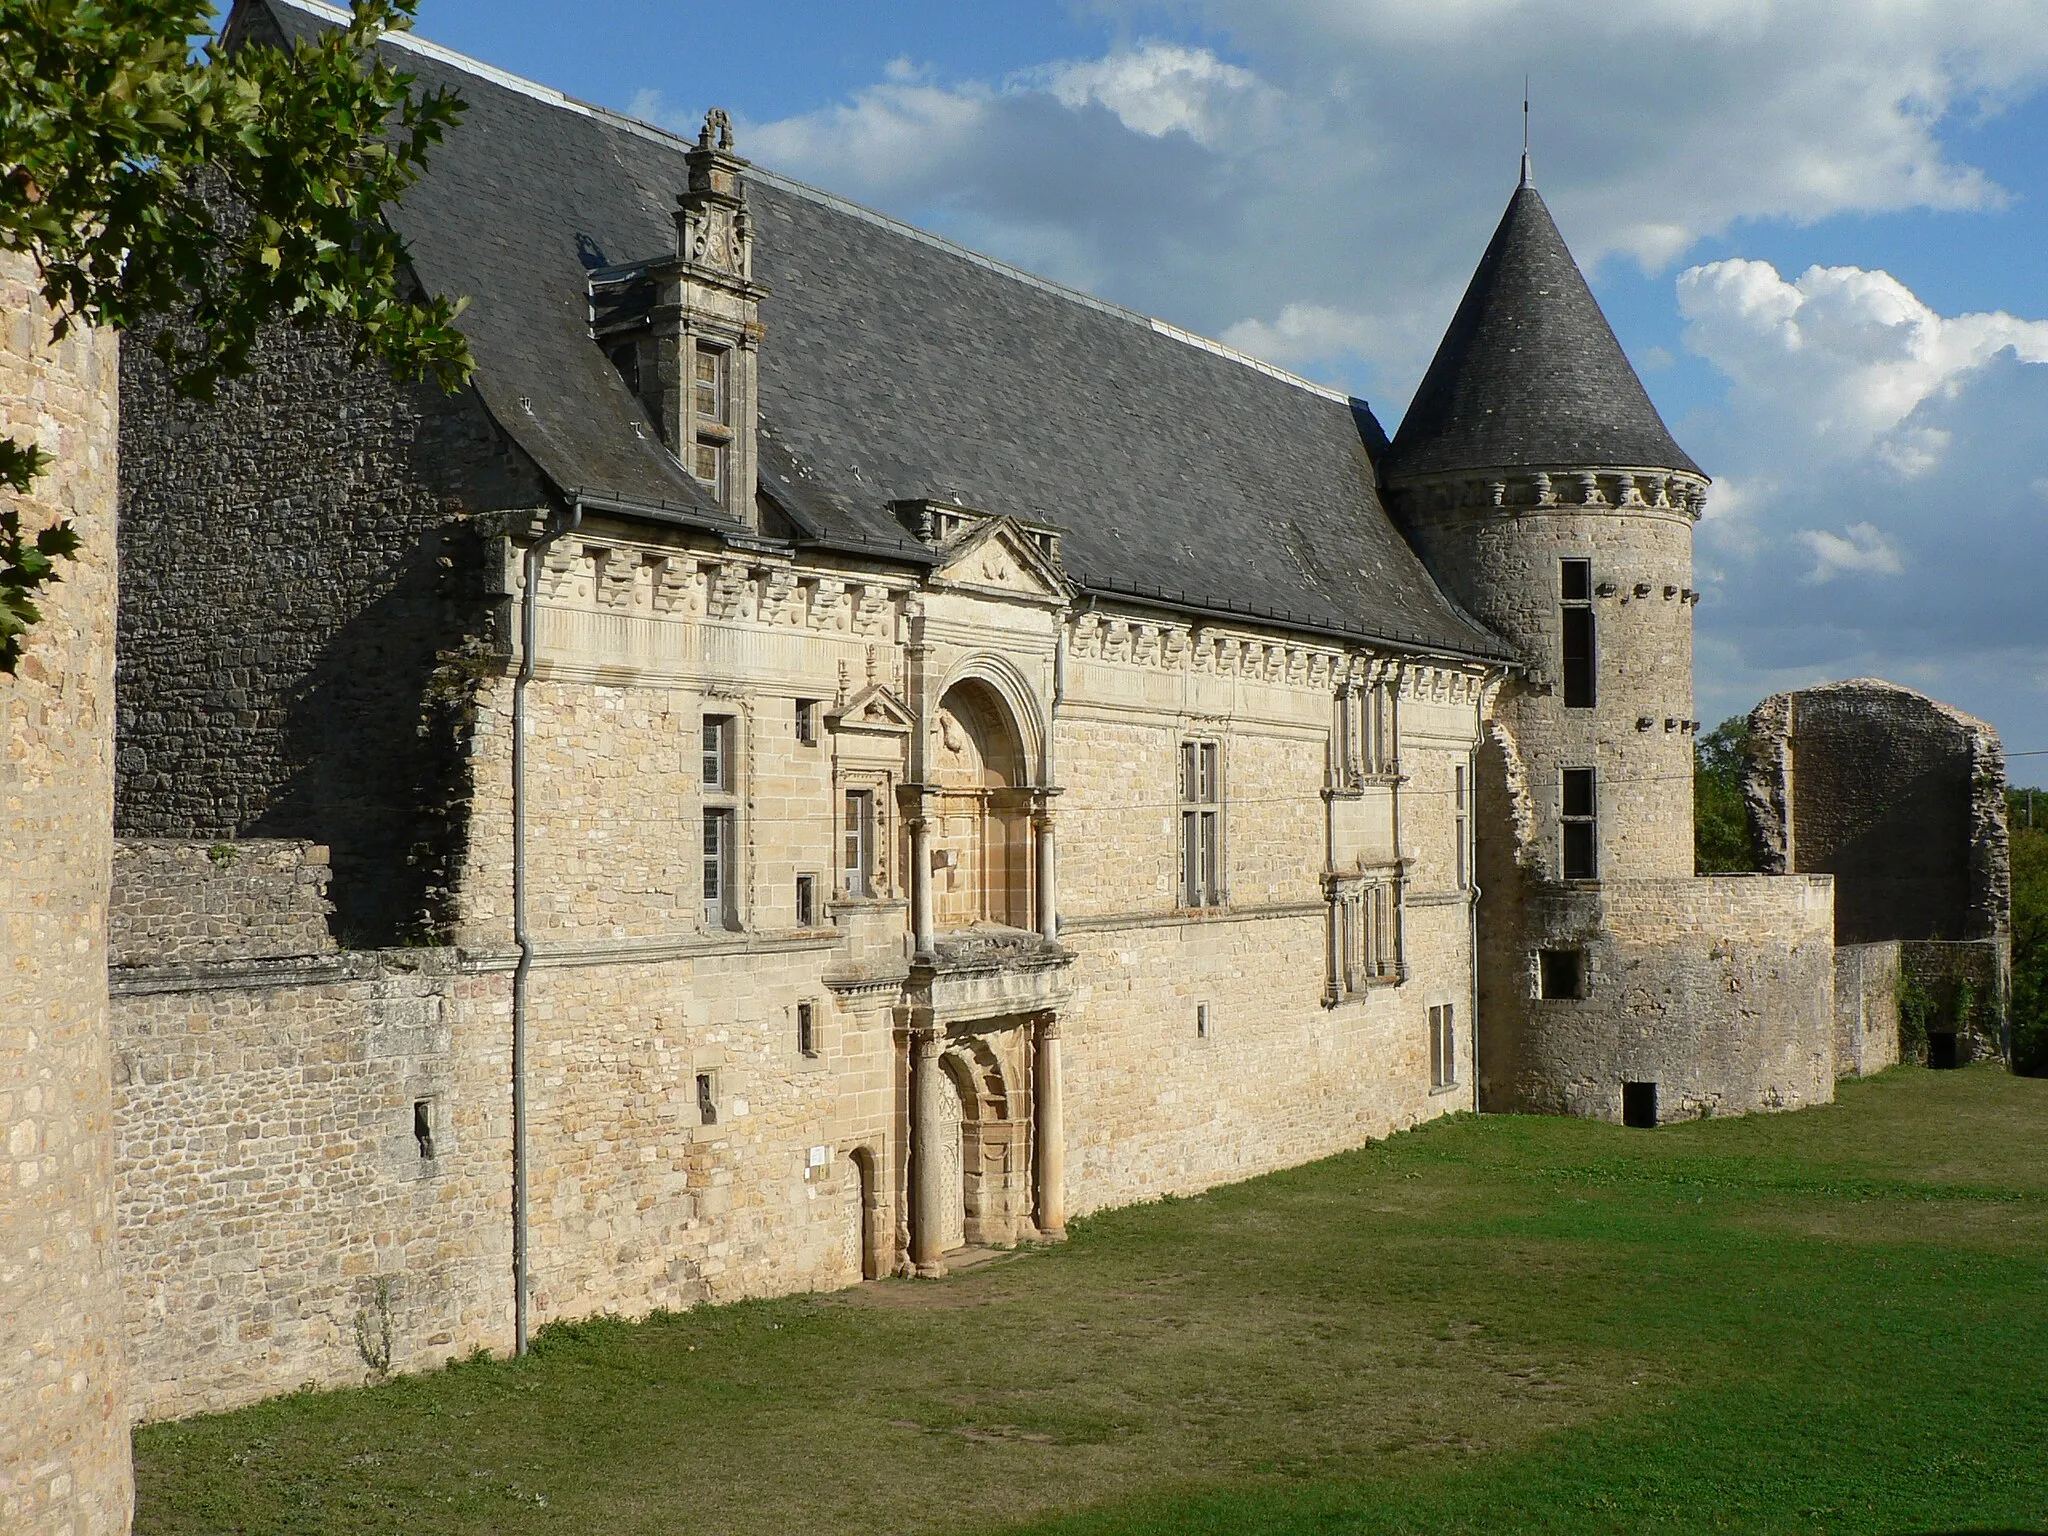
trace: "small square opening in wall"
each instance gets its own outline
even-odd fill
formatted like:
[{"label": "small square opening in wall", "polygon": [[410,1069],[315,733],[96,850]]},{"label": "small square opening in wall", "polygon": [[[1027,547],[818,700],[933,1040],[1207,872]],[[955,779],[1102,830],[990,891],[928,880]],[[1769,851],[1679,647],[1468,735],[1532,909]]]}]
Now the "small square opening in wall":
[{"label": "small square opening in wall", "polygon": [[1212,1034],[1212,1013],[1211,1004],[1204,1002],[1196,1004],[1196,1033],[1198,1040],[1209,1040]]},{"label": "small square opening in wall", "polygon": [[1943,1070],[1955,1069],[1962,1065],[1958,1034],[1951,1031],[1930,1031],[1928,1035],[1927,1062],[1930,1069]]},{"label": "small square opening in wall", "polygon": [[796,1005],[797,1042],[800,1055],[807,1058],[815,1058],[820,1054],[817,1035],[815,1005],[811,1002],[805,1001]]},{"label": "small square opening in wall", "polygon": [[701,1125],[714,1126],[718,1121],[714,1075],[709,1073],[698,1073],[695,1078],[698,1111]]},{"label": "small square opening in wall", "polygon": [[1658,1124],[1658,1085],[1653,1082],[1625,1082],[1623,1086],[1623,1125],[1633,1128],[1655,1128]]},{"label": "small square opening in wall", "polygon": [[433,1132],[432,1100],[423,1099],[413,1102],[413,1135],[418,1147],[419,1155],[422,1159],[432,1159],[436,1156]]},{"label": "small square opening in wall", "polygon": [[1585,996],[1587,956],[1583,949],[1546,949],[1539,952],[1539,996],[1544,999],[1575,999]]}]

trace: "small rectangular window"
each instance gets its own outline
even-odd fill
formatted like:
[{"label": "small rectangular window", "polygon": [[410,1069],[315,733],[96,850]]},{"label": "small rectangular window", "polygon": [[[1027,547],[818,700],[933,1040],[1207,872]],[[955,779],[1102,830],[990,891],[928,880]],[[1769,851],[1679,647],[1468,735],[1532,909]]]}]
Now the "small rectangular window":
[{"label": "small rectangular window", "polygon": [[1181,846],[1181,890],[1183,906],[1194,908],[1220,905],[1222,888],[1220,861],[1220,746],[1211,740],[1182,742],[1179,769],[1179,789],[1182,807]]},{"label": "small rectangular window", "polygon": [[732,716],[704,715],[702,723],[702,746],[701,767],[702,785],[706,790],[729,791],[732,787],[731,762]]},{"label": "small rectangular window", "polygon": [[1454,1087],[1456,1081],[1456,1043],[1453,1005],[1431,1006],[1428,1011],[1432,1088]]},{"label": "small rectangular window", "polygon": [[1196,1031],[1198,1040],[1206,1040],[1210,1038],[1212,1025],[1211,1005],[1206,1002],[1197,1003],[1196,1014]]},{"label": "small rectangular window", "polygon": [[695,1078],[697,1102],[700,1124],[706,1126],[717,1125],[718,1119],[714,1078],[711,1073],[698,1073]]},{"label": "small rectangular window", "polygon": [[795,736],[799,745],[811,746],[817,743],[817,720],[818,700],[798,699],[795,703]]},{"label": "small rectangular window", "polygon": [[1539,996],[1543,999],[1576,999],[1585,995],[1586,953],[1581,949],[1546,950],[1539,951]]},{"label": "small rectangular window", "polygon": [[872,874],[874,835],[874,794],[872,790],[848,790],[844,796],[843,819],[842,891],[848,898],[864,898],[873,895]]},{"label": "small rectangular window", "polygon": [[814,1006],[810,1001],[797,1003],[797,1033],[799,1054],[808,1059],[820,1055],[817,1041]]},{"label": "small rectangular window", "polygon": [[1566,558],[1561,561],[1561,587],[1563,600],[1567,602],[1589,602],[1593,597],[1590,560],[1581,558]]},{"label": "small rectangular window", "polygon": [[1595,770],[1591,768],[1567,768],[1562,770],[1561,797],[1562,875],[1565,880],[1592,880],[1598,878],[1597,794]]},{"label": "small rectangular window", "polygon": [[796,923],[799,928],[810,928],[816,926],[816,893],[817,877],[809,873],[796,876]]},{"label": "small rectangular window", "polygon": [[733,812],[727,809],[709,809],[703,815],[703,913],[705,926],[714,930],[734,927],[732,851]]},{"label": "small rectangular window", "polygon": [[417,1100],[413,1107],[413,1135],[418,1146],[419,1156],[423,1159],[432,1159],[436,1155],[434,1142],[431,1100]]}]

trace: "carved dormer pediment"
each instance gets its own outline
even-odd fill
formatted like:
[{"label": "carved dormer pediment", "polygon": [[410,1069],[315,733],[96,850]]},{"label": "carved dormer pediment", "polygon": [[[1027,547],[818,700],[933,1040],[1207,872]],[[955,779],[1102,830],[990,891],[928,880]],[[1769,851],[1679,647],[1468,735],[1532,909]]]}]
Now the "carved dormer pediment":
[{"label": "carved dormer pediment", "polygon": [[922,536],[936,547],[941,562],[931,579],[932,587],[957,588],[1055,607],[1064,606],[1074,593],[1059,563],[1059,529],[942,503],[920,503],[913,506]]},{"label": "carved dormer pediment", "polygon": [[908,705],[888,688],[880,684],[870,684],[828,711],[825,718],[828,728],[835,732],[854,732],[900,736],[907,735],[915,728],[915,718]]}]

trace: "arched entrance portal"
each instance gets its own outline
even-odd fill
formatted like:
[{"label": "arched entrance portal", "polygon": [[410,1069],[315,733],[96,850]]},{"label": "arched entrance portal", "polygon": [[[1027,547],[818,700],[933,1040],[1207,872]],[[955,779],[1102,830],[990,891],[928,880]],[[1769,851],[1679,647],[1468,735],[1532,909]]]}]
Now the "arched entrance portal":
[{"label": "arched entrance portal", "polygon": [[1031,1235],[1031,1124],[1027,1105],[1011,1086],[1022,1063],[1006,1059],[1018,1055],[1020,1044],[1013,1030],[961,1039],[941,1058],[958,1110],[958,1180],[949,1187],[958,1193],[946,1218],[947,1247],[971,1244],[1006,1246]]},{"label": "arched entrance portal", "polygon": [[1018,928],[1034,927],[1035,877],[1030,779],[1023,743],[1006,705],[988,684],[968,679],[948,690],[938,708],[931,775],[937,789],[932,807],[932,887],[934,924],[941,931],[989,923]]}]

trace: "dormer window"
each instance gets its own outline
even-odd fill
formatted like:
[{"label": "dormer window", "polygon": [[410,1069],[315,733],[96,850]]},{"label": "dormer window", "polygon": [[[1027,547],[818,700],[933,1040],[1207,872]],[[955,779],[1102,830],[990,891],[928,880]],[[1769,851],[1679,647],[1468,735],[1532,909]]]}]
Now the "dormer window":
[{"label": "dormer window", "polygon": [[694,437],[692,471],[722,502],[725,498],[732,433],[730,423],[729,353],[726,348],[699,342],[693,347],[692,406]]}]

